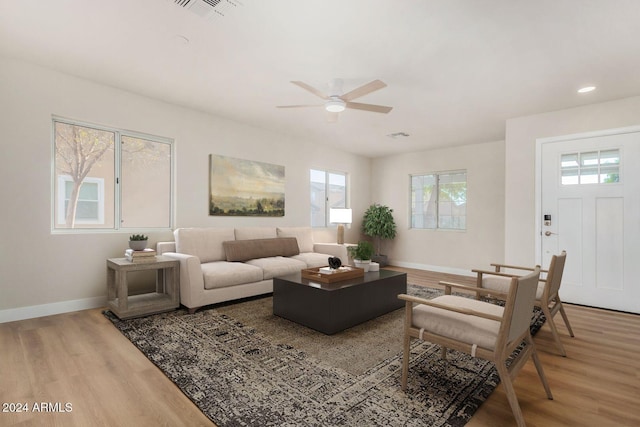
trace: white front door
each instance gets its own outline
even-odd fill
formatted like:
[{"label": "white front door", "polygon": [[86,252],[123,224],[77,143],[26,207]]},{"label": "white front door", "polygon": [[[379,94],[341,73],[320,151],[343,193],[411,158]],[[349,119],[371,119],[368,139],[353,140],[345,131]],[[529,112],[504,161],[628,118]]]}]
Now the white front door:
[{"label": "white front door", "polygon": [[540,242],[542,266],[548,266],[551,256],[563,250],[567,250],[567,258],[559,297],[567,302],[631,312],[640,313],[640,130],[636,132],[584,137],[567,140],[544,140],[541,144]]}]

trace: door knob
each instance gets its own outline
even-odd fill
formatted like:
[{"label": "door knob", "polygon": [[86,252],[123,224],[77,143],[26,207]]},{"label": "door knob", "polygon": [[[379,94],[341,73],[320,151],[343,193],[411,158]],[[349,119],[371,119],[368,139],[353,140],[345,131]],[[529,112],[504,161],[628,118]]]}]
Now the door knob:
[{"label": "door knob", "polygon": [[550,236],[554,234],[558,235],[556,234],[558,233],[554,233],[550,231],[545,231],[545,236]]}]

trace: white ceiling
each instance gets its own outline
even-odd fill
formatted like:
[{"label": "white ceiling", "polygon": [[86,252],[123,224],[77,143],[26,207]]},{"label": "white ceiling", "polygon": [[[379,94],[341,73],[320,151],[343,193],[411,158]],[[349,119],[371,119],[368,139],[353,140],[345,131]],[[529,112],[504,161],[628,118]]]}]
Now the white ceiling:
[{"label": "white ceiling", "polygon": [[[166,0],[54,0],[30,1],[0,0],[0,54],[29,61],[105,84],[263,128],[338,147],[344,150],[372,157],[447,146],[486,142],[504,139],[506,119],[632,96],[640,94],[640,0],[233,0],[238,6],[226,5],[223,16],[205,19]],[[332,78],[343,78],[345,92],[378,78],[389,85],[356,101],[395,107],[388,115],[347,109],[336,123],[327,123],[323,108],[277,109],[276,105],[319,103],[320,99],[289,82],[298,79],[325,91]],[[578,87],[596,85],[596,92],[577,94]],[[410,137],[393,139],[386,134],[407,132]]]}]

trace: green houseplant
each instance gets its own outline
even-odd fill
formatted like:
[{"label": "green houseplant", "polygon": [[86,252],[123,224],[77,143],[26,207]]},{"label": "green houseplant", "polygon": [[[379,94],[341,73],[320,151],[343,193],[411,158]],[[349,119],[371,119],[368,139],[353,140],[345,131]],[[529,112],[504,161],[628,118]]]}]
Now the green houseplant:
[{"label": "green houseplant", "polygon": [[147,247],[148,236],[141,234],[134,234],[130,236],[129,241],[129,247],[134,250],[143,250]]},{"label": "green houseplant", "polygon": [[354,263],[356,267],[363,268],[365,272],[369,270],[369,267],[374,250],[373,246],[370,242],[366,241],[361,241],[355,246],[350,246],[346,248],[350,256],[354,259]]},{"label": "green houseplant", "polygon": [[383,239],[391,239],[395,238],[397,233],[396,226],[393,216],[393,210],[387,206],[375,203],[370,206],[365,212],[362,225],[362,232],[366,235],[374,238],[375,244],[375,256],[373,260],[379,263],[383,267],[387,265],[387,256],[381,254],[381,245]]}]

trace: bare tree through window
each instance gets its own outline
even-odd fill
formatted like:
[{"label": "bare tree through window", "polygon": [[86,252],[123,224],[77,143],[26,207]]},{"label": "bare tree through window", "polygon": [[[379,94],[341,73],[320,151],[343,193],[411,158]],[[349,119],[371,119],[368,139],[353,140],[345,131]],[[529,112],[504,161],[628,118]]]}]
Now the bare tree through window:
[{"label": "bare tree through window", "polygon": [[55,122],[55,131],[56,174],[70,177],[73,185],[71,192],[67,200],[65,212],[65,227],[70,228],[75,228],[76,218],[81,187],[91,171],[101,160],[107,152],[113,153],[115,133],[86,127]]}]

